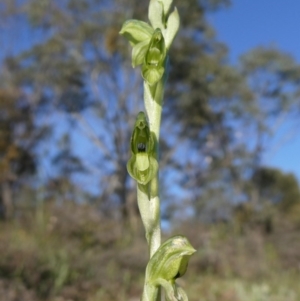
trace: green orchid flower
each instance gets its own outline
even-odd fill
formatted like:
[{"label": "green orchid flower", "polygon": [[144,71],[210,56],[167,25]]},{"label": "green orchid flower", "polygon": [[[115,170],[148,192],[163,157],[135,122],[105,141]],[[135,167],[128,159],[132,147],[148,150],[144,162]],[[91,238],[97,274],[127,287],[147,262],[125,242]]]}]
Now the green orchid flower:
[{"label": "green orchid flower", "polygon": [[165,291],[166,299],[168,301],[187,301],[188,299],[186,294],[183,289],[178,286],[175,281],[178,278],[183,276],[187,269],[189,259],[192,254],[196,252],[186,237],[178,235],[168,239],[165,243],[162,244],[152,257],[149,262],[146,269],[146,282],[142,301],[154,301],[157,295],[159,286],[162,286]]},{"label": "green orchid flower", "polygon": [[154,141],[152,133],[150,131],[146,116],[144,112],[140,112],[137,116],[133,132],[131,138],[131,149],[132,155],[127,164],[127,169],[129,174],[133,178],[139,183],[144,185],[154,178],[158,170],[158,163],[153,154],[154,146]]},{"label": "green orchid flower", "polygon": [[149,18],[151,25],[145,22],[137,20],[129,20],[124,23],[120,32],[123,35],[128,39],[133,48],[132,51],[132,66],[135,67],[142,64],[142,75],[145,81],[151,86],[157,83],[162,77],[165,71],[165,67],[164,67],[168,50],[179,28],[180,19],[176,7],[173,12],[169,14],[169,12],[172,1],[168,0],[163,1],[159,0],[151,0],[149,7]]},{"label": "green orchid flower", "polygon": [[166,50],[164,38],[160,29],[158,27],[154,32],[151,39],[146,53],[144,58],[144,62],[142,66],[142,75],[145,81],[151,86],[158,82],[163,76],[165,70],[164,66],[166,55]]}]

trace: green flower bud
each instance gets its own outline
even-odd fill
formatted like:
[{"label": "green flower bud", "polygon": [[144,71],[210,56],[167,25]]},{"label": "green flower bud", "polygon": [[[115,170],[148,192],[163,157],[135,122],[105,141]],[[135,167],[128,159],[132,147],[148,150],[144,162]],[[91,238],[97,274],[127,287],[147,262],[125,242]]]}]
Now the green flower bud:
[{"label": "green flower bud", "polygon": [[139,112],[137,117],[131,139],[131,148],[132,156],[129,160],[127,164],[127,169],[129,174],[133,178],[139,183],[144,185],[154,178],[158,170],[158,164],[156,160],[153,155],[154,145],[154,141],[153,136],[150,131],[146,117],[144,112]]},{"label": "green flower bud", "polygon": [[147,52],[146,51],[144,63],[142,67],[142,75],[145,80],[150,85],[157,83],[162,77],[165,71],[164,67],[164,63],[166,56],[166,50],[164,38],[161,31],[158,27],[154,32],[150,41]]}]

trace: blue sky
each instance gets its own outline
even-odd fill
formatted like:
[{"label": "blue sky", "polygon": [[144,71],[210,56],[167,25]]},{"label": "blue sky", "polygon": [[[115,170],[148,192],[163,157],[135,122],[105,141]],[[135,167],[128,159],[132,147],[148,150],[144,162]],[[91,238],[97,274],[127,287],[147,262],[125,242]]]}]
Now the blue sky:
[{"label": "blue sky", "polygon": [[[216,31],[218,40],[226,43],[229,49],[229,58],[232,63],[236,62],[238,57],[252,48],[259,46],[268,46],[275,47],[291,54],[295,57],[298,63],[300,63],[300,0],[232,0],[232,6],[210,15],[209,20],[214,26]],[[273,139],[269,149],[264,156],[264,163],[272,166],[276,166],[287,172],[294,172],[300,182],[300,161],[299,157],[300,151],[300,127],[288,136],[283,134],[287,125],[284,125],[280,132]],[[282,137],[286,138],[285,143],[279,143]]]}]

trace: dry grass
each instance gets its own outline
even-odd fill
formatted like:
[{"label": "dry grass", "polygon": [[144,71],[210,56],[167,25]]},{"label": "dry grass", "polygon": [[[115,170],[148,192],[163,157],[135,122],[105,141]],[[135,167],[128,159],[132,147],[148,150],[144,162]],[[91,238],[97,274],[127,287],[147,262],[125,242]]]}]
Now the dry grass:
[{"label": "dry grass", "polygon": [[[126,234],[123,238],[124,228],[118,223],[100,216],[93,207],[83,206],[67,205],[63,207],[50,207],[42,212],[32,213],[13,222],[0,224],[0,301],[98,301],[139,300],[142,286],[144,269],[147,261],[147,248],[143,236],[132,238]],[[249,229],[242,234],[237,232],[232,225],[205,226],[194,223],[181,225],[179,232],[187,235],[199,251],[191,260],[187,274],[180,280],[180,284],[189,292],[191,301],[300,301],[299,281],[300,277],[300,258],[299,229],[288,224],[275,227],[274,232],[268,235],[258,229]]]}]

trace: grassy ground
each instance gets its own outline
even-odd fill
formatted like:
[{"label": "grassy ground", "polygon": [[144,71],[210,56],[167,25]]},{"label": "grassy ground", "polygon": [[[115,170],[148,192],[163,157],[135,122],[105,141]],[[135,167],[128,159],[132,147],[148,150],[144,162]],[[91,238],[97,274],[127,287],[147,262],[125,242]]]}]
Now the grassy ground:
[{"label": "grassy ground", "polygon": [[[121,300],[138,301],[141,292],[144,270],[147,260],[147,248],[142,234],[134,238],[127,235],[122,238],[123,226],[100,216],[93,208],[70,205],[59,208],[49,208],[45,211],[33,212],[12,222],[0,223],[0,301],[116,301]],[[267,234],[259,228],[251,228],[241,232],[231,225],[202,226],[195,223],[191,224],[182,224],[178,232],[188,236],[198,251],[191,261],[186,275],[178,281],[187,291],[192,301],[300,301],[300,229],[289,225],[278,224],[271,233]]]}]

